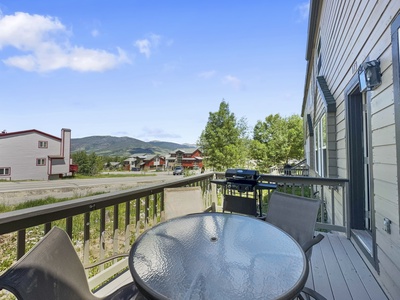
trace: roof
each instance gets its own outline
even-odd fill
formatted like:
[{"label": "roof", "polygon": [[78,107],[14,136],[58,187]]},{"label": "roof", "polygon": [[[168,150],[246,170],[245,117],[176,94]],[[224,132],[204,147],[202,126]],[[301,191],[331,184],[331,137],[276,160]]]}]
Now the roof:
[{"label": "roof", "polygon": [[58,155],[49,155],[47,156],[51,159],[64,159],[64,156]]},{"label": "roof", "polygon": [[310,72],[313,66],[310,62],[314,48],[315,36],[318,31],[319,26],[318,25],[320,12],[322,5],[322,0],[310,0],[310,8],[308,28],[307,46],[306,51],[306,56],[305,58],[307,62],[306,72],[305,79],[305,83],[303,99],[301,114],[301,116],[304,116],[304,112],[306,104],[308,91],[309,80]]},{"label": "roof", "polygon": [[186,149],[181,150],[183,149],[177,149],[174,151],[169,153],[173,153],[182,152],[187,154],[191,154],[198,150],[200,151],[199,148],[184,148]]},{"label": "roof", "polygon": [[4,132],[0,132],[0,138],[18,136],[20,135],[35,134],[33,133],[45,136],[52,139],[57,139],[55,140],[61,141],[61,138],[46,133],[35,129],[31,129],[31,130],[20,131],[14,132],[9,132],[9,133],[2,131]]}]

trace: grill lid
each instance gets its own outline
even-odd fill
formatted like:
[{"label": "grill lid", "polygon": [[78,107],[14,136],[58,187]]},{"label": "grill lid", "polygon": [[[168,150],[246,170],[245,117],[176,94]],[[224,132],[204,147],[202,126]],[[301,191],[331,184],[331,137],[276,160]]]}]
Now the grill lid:
[{"label": "grill lid", "polygon": [[239,169],[227,169],[225,173],[225,176],[228,181],[233,181],[237,180],[244,181],[248,180],[249,181],[257,181],[259,178],[259,173],[257,170]]}]

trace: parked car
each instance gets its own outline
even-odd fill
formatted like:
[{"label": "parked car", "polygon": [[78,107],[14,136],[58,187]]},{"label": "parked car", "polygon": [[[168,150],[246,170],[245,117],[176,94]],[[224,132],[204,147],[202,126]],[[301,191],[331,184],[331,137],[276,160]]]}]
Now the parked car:
[{"label": "parked car", "polygon": [[173,171],[173,175],[183,175],[184,170],[182,166],[176,166]]}]

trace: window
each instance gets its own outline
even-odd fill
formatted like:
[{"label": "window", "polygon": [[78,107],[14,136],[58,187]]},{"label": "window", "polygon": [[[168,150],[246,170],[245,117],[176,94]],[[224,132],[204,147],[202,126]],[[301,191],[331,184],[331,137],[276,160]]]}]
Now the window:
[{"label": "window", "polygon": [[0,176],[7,176],[11,174],[11,168],[7,167],[0,167]]},{"label": "window", "polygon": [[315,131],[315,160],[316,172],[322,177],[327,177],[327,142],[326,113],[321,118],[316,124]]},{"label": "window", "polygon": [[37,166],[45,166],[46,164],[46,159],[44,158],[37,158],[36,163]]},{"label": "window", "polygon": [[39,141],[38,144],[38,148],[48,148],[48,142],[46,141]]}]

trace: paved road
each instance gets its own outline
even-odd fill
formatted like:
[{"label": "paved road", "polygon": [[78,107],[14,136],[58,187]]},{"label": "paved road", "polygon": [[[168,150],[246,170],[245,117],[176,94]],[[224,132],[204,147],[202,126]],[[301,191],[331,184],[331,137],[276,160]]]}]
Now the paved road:
[{"label": "paved road", "polygon": [[61,180],[39,181],[8,181],[0,182],[0,192],[11,192],[28,190],[49,189],[67,188],[82,187],[91,187],[108,184],[149,184],[157,182],[173,181],[182,178],[181,176],[174,176],[170,173],[165,172],[161,173],[153,173],[157,176],[124,177],[107,178],[89,179],[67,179]]}]

